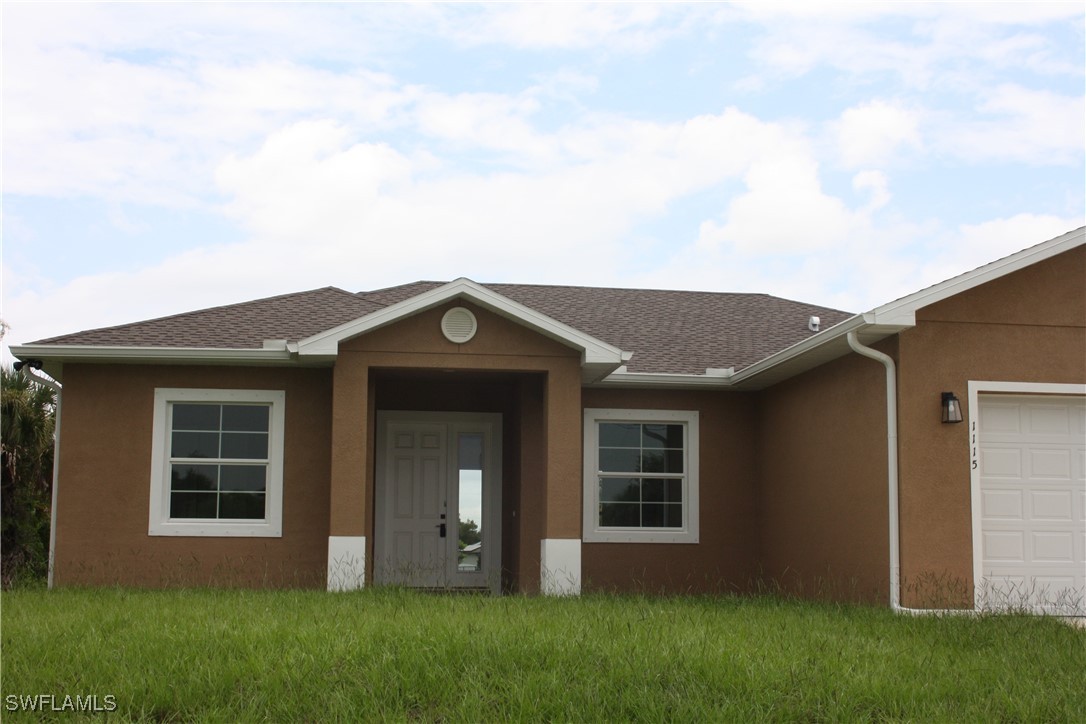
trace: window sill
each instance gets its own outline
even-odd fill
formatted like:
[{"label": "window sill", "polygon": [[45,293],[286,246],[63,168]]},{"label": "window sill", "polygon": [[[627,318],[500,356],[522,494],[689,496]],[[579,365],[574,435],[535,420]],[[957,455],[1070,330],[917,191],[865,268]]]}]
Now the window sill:
[{"label": "window sill", "polygon": [[664,544],[699,544],[699,535],[686,531],[669,531],[655,530],[651,531],[633,530],[597,530],[584,531],[583,542],[588,543],[621,543]]},{"label": "window sill", "polygon": [[151,536],[196,537],[259,537],[278,538],[282,537],[281,527],[275,526],[265,522],[247,523],[232,522],[226,523],[212,522],[167,522],[150,525],[148,533]]}]

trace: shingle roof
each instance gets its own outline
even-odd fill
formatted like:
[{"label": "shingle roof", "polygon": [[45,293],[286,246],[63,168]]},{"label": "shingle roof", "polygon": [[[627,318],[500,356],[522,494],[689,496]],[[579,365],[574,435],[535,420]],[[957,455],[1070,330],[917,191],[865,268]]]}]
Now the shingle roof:
[{"label": "shingle roof", "polygon": [[[627,367],[633,372],[702,373],[709,367],[741,369],[812,335],[807,326],[810,315],[819,316],[825,328],[852,316],[846,312],[760,294],[721,293],[486,283],[485,287],[609,344],[634,353]],[[358,294],[331,287],[40,340],[37,344],[230,348],[260,348],[266,338],[295,341],[350,321],[442,285],[436,281],[421,281]]]},{"label": "shingle roof", "polygon": [[260,348],[266,339],[301,339],[368,314],[385,306],[361,298],[347,291],[333,287],[276,296],[237,304],[216,307],[122,325],[85,331],[41,340],[34,344],[152,347],[243,348]]},{"label": "shingle roof", "polygon": [[707,368],[734,367],[738,370],[810,336],[809,316],[818,315],[826,328],[853,315],[845,312],[759,294],[723,293],[492,284],[486,287],[621,349],[635,353],[627,366],[630,372],[704,373]]}]

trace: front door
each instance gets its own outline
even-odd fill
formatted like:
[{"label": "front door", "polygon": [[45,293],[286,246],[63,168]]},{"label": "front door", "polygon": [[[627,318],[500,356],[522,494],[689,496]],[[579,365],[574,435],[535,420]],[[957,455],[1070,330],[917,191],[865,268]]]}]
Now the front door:
[{"label": "front door", "polygon": [[375,582],[425,588],[500,588],[501,414],[486,413],[388,412],[377,412]]}]

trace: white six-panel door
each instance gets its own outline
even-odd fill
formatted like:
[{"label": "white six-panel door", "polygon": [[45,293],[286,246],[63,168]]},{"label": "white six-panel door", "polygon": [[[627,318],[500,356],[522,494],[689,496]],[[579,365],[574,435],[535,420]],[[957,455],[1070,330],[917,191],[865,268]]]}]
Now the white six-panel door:
[{"label": "white six-panel door", "polygon": [[441,525],[446,523],[446,488],[447,452],[446,429],[445,425],[399,422],[389,422],[386,435],[385,456],[385,495],[384,539],[388,542],[377,570],[384,573],[385,581],[420,587],[440,587],[445,585],[446,556],[444,551],[445,537],[440,535]]},{"label": "white six-panel door", "polygon": [[980,498],[974,508],[974,524],[979,524],[979,556],[978,606],[988,608],[1021,608],[1041,612],[1069,615],[1086,615],[1086,422],[1086,399],[1078,395],[1016,395],[978,394],[979,415],[973,417],[975,488]]}]

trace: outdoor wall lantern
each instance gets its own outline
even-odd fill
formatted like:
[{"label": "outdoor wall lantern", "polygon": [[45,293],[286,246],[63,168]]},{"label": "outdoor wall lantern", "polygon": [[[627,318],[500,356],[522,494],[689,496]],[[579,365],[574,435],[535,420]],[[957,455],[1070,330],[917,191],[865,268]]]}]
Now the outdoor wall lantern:
[{"label": "outdoor wall lantern", "polygon": [[963,421],[961,411],[960,402],[953,392],[941,392],[942,408],[942,423],[959,423]]}]

